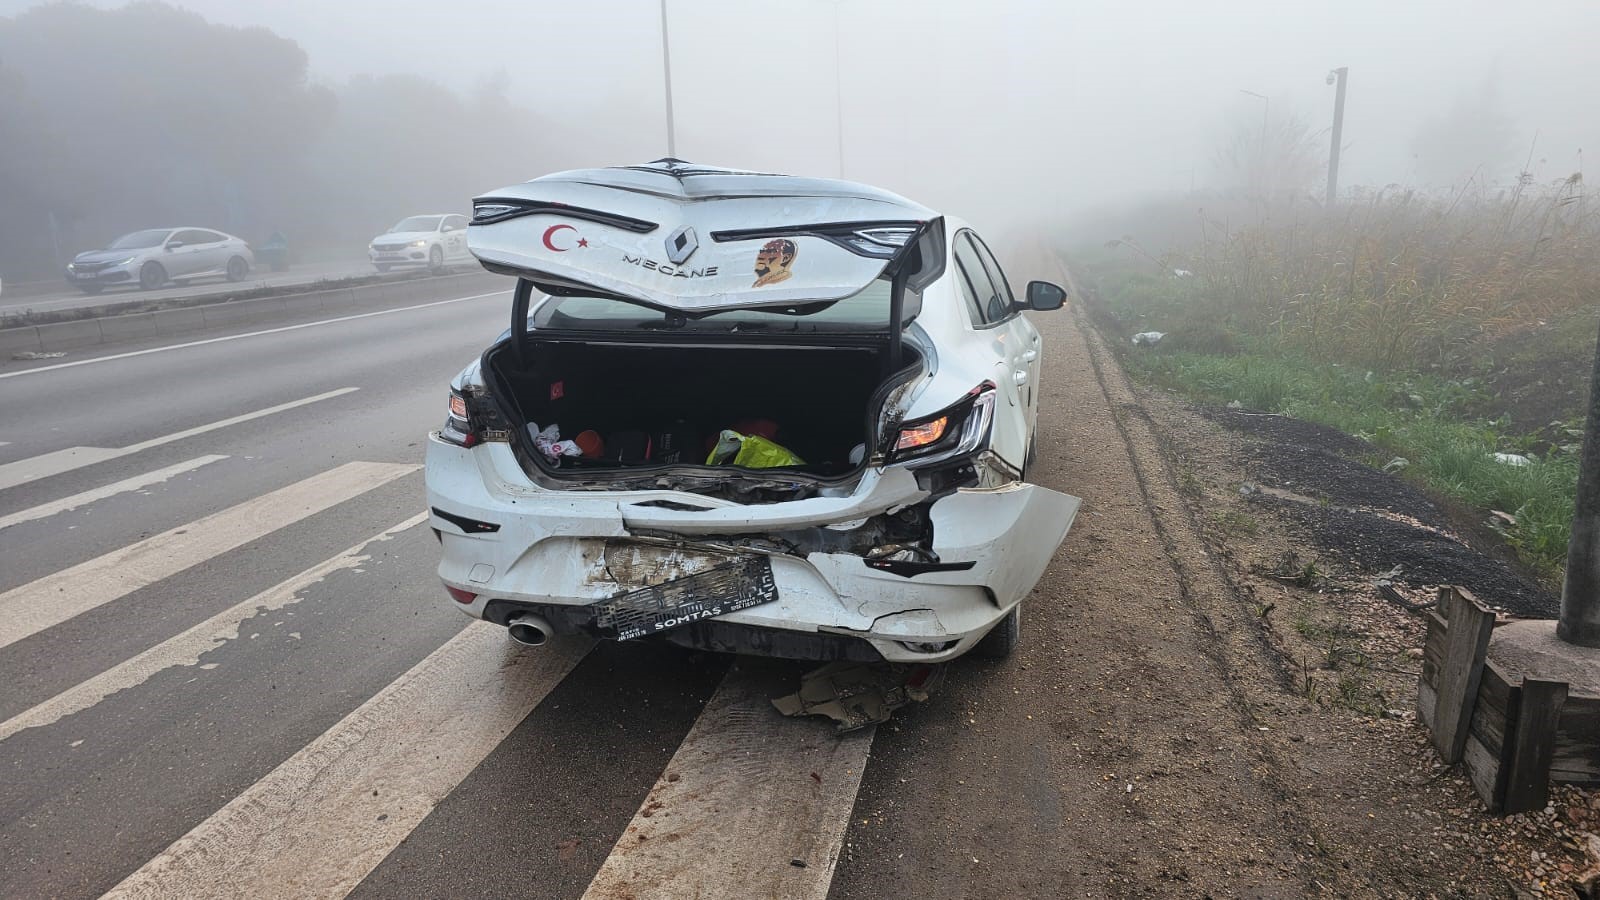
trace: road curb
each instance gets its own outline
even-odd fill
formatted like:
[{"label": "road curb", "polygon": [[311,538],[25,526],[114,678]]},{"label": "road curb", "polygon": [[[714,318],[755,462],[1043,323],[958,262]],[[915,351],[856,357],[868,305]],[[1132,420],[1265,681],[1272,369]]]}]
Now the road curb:
[{"label": "road curb", "polygon": [[267,321],[320,310],[350,311],[408,302],[423,302],[459,291],[463,293],[504,286],[505,278],[485,272],[470,272],[453,275],[314,290],[241,300],[229,300],[150,311],[0,329],[0,357],[26,352],[45,352],[82,347],[114,341],[184,333],[242,323]]}]

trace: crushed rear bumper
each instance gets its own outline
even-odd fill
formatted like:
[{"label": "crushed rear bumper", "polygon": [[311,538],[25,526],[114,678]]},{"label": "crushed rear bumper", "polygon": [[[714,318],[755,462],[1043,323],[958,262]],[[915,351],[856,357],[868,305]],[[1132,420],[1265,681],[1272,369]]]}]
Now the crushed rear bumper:
[{"label": "crushed rear bumper", "polygon": [[600,634],[592,606],[622,593],[687,577],[758,553],[768,559],[777,599],[662,631],[660,637],[690,646],[798,658],[940,662],[965,654],[1030,592],[1070,527],[1079,505],[1078,499],[1024,483],[954,492],[927,504],[937,565],[888,565],[856,552],[787,552],[738,542],[738,536],[813,528],[849,528],[871,517],[930,501],[910,472],[898,467],[869,470],[851,495],[761,504],[720,503],[705,509],[684,509],[682,503],[705,506],[708,498],[674,491],[551,491],[529,485],[508,445],[493,442],[466,449],[433,437],[427,452],[429,517],[444,550],[438,574],[447,585],[475,596],[471,603],[457,604],[467,614],[501,623],[518,611],[538,611],[559,631]]}]

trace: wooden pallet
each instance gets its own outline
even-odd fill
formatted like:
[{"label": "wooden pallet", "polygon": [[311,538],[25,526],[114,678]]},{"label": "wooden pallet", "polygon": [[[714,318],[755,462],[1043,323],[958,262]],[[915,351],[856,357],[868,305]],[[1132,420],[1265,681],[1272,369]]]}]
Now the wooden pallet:
[{"label": "wooden pallet", "polygon": [[1455,587],[1440,588],[1438,608],[1429,611],[1418,700],[1419,719],[1432,731],[1434,745],[1446,763],[1462,762],[1478,793],[1492,813],[1509,814],[1541,809],[1547,804],[1549,781],[1600,787],[1600,699],[1571,692],[1565,682],[1547,681],[1506,670],[1486,656],[1495,618],[1469,591]]}]

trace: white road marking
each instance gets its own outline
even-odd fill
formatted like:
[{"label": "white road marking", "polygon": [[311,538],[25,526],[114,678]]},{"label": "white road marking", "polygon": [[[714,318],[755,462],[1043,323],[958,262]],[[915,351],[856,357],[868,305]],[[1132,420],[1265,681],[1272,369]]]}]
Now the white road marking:
[{"label": "white road marking", "polygon": [[20,586],[0,594],[0,648],[13,643],[208,560],[419,469],[418,465],[368,462],[351,462],[205,517]]},{"label": "white road marking", "polygon": [[368,546],[388,540],[428,519],[427,511],[411,517],[321,563],[306,570],[81,683],[5,721],[0,723],[0,742],[25,729],[50,725],[65,717],[90,708],[112,694],[139,685],[162,670],[173,667],[198,665],[202,655],[237,637],[242,622],[265,611],[277,610],[299,602],[301,591],[339,571],[353,569],[369,560]]},{"label": "white road marking", "polygon": [[532,652],[508,642],[503,627],[475,622],[111,890],[104,897],[259,897],[342,898],[355,887],[485,758],[570,671],[593,644],[585,638],[559,638]]},{"label": "white road marking", "polygon": [[211,463],[229,458],[225,455],[206,455],[153,471],[4,516],[0,516],[0,530],[23,522],[32,521],[75,509],[123,493],[139,490],[168,480],[178,475],[193,471]]},{"label": "white road marking", "polygon": [[228,335],[74,361],[0,373],[0,379],[19,377],[68,368],[235,340],[285,332],[463,302],[507,294],[511,291],[499,291],[444,300],[409,306],[350,315],[233,335]]},{"label": "white road marking", "polygon": [[750,897],[825,898],[874,737],[871,728],[836,737],[827,720],[782,718],[768,700],[787,686],[747,675],[738,664],[725,678],[589,886],[584,898],[645,897],[746,898]]},{"label": "white road marking", "polygon": [[72,447],[0,465],[0,490],[74,470],[241,423],[358,391],[358,387],[345,387],[258,410],[118,448]]}]

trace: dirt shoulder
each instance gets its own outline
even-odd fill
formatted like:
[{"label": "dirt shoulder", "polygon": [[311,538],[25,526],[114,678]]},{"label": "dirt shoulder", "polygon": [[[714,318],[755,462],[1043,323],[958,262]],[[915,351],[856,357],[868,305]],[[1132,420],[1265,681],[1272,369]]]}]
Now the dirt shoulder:
[{"label": "dirt shoulder", "polygon": [[[1368,654],[1401,672],[1380,702],[1361,711],[1337,702],[1339,670],[1314,673],[1325,692],[1303,690],[1311,663],[1280,635],[1300,619],[1278,592],[1299,589],[1250,572],[1252,563],[1298,546],[1289,526],[1256,513],[1256,547],[1212,525],[1214,491],[1237,490],[1236,478],[1192,463],[1233,459],[1225,428],[1192,414],[1175,425],[1172,408],[1136,394],[1080,310],[1037,318],[1047,342],[1035,481],[1085,499],[1076,525],[1025,609],[1023,643],[1016,657],[999,665],[972,660],[956,664],[935,699],[880,729],[835,880],[833,897],[1253,896],[1507,896],[1534,851],[1551,853],[1549,869],[1579,862],[1541,822],[1506,823],[1483,816],[1464,778],[1438,767],[1409,714],[1388,715],[1386,703],[1410,710],[1404,664],[1411,637],[1398,638],[1392,655]],[[1316,618],[1363,628],[1364,616],[1405,617],[1400,608],[1342,608],[1346,595],[1311,590]],[[1323,653],[1336,666],[1348,655]]]}]

